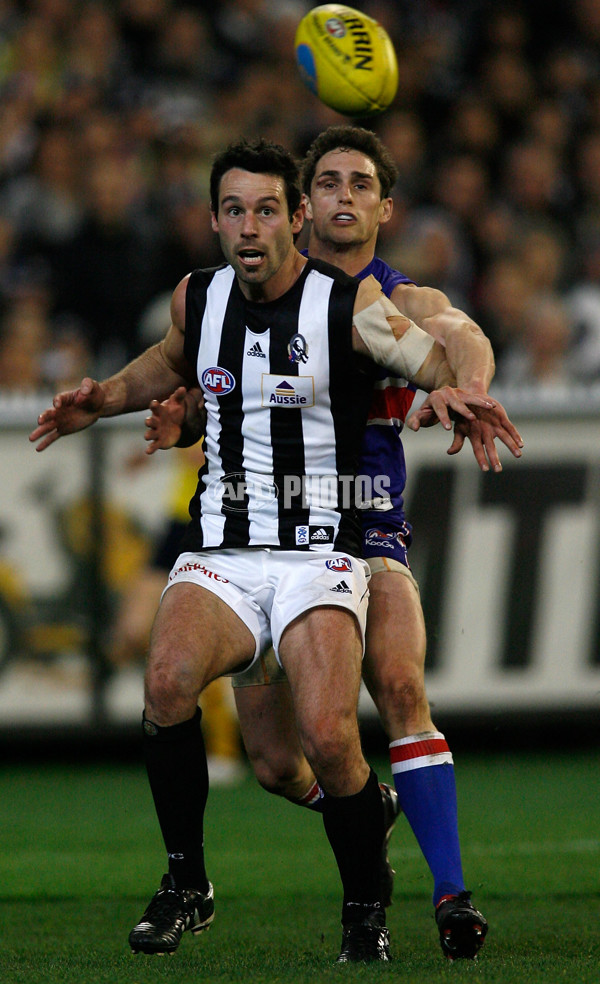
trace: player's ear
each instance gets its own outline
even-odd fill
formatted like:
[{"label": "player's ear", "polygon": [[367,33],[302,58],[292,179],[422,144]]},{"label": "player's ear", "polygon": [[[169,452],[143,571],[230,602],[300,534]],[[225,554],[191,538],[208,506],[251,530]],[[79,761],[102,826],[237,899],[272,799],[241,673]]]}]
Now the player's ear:
[{"label": "player's ear", "polygon": [[312,220],[313,217],[312,212],[312,206],[309,197],[303,193],[302,197],[302,201],[304,204],[305,211],[305,215],[307,219]]},{"label": "player's ear", "polygon": [[383,198],[380,203],[380,214],[379,223],[381,224],[385,223],[389,221],[392,215],[393,209],[393,198]]},{"label": "player's ear", "polygon": [[211,225],[213,232],[218,232],[219,230],[218,225],[218,221],[216,213],[211,209]]},{"label": "player's ear", "polygon": [[301,230],[303,226],[306,210],[303,198],[292,216],[292,234],[297,235]]}]

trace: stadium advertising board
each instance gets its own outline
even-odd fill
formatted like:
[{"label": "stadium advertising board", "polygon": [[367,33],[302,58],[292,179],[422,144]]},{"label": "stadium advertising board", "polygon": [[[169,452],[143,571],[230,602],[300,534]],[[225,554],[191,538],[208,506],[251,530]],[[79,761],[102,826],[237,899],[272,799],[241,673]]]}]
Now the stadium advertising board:
[{"label": "stadium advertising board", "polygon": [[[600,706],[600,415],[522,416],[512,414],[527,443],[522,460],[515,461],[504,451],[502,474],[481,474],[468,447],[455,457],[445,455],[451,438],[438,427],[405,436],[408,477],[406,512],[415,530],[410,563],[419,582],[428,631],[427,682],[434,713],[468,713],[591,710]],[[0,500],[0,707],[4,721],[87,720],[91,687],[102,712],[115,719],[138,720],[141,695],[138,677],[78,672],[75,690],[54,683],[51,669],[78,660],[81,667],[101,658],[108,625],[120,590],[144,560],[163,519],[171,474],[169,454],[157,455],[136,472],[125,467],[132,454],[143,450],[142,426],[137,416],[109,422],[59,444],[39,456],[27,442],[27,432],[36,413],[1,415],[4,494]],[[98,523],[107,523],[97,550],[89,539]],[[100,561],[108,571],[108,579],[88,576]],[[98,702],[98,687],[106,689],[106,700]],[[98,613],[99,584],[104,608]],[[81,506],[89,500],[92,515]],[[96,632],[90,622],[96,610]]]}]

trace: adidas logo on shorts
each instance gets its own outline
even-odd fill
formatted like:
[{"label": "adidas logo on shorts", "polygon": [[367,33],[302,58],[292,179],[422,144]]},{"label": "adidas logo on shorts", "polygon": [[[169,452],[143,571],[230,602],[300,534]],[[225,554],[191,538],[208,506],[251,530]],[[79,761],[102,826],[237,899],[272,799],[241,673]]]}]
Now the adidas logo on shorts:
[{"label": "adidas logo on shorts", "polygon": [[320,528],[315,531],[311,533],[311,541],[329,541],[330,535],[324,528]]},{"label": "adidas logo on shorts", "polygon": [[261,347],[258,341],[246,352],[247,356],[259,357],[265,360],[266,356]]},{"label": "adidas logo on shorts", "polygon": [[344,580],[343,580],[329,590],[338,593],[352,593],[351,589]]}]

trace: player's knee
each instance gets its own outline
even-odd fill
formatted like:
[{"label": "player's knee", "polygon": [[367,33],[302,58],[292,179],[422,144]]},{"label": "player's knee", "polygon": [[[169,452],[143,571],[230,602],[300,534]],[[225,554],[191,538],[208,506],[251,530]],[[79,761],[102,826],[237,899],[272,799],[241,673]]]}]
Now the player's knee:
[{"label": "player's knee", "polygon": [[167,664],[159,664],[148,667],[145,680],[145,701],[148,717],[156,723],[165,726],[185,720],[194,714],[197,705],[198,693],[196,687],[190,687],[189,675],[180,666]]},{"label": "player's knee", "polygon": [[257,780],[264,789],[273,794],[283,796],[291,795],[290,790],[295,790],[301,771],[301,764],[296,756],[283,754],[270,750],[268,754],[254,750],[247,754]]},{"label": "player's knee", "polygon": [[348,757],[349,751],[355,744],[355,739],[358,733],[351,715],[337,714],[323,714],[304,735],[303,743],[307,759],[317,775],[324,775],[332,772],[342,767]]}]

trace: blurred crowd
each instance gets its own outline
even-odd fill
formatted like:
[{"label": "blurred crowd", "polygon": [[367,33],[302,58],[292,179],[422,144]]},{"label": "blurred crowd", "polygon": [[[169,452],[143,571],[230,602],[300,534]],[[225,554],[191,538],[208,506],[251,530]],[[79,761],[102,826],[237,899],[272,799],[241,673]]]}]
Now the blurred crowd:
[{"label": "blurred crowd", "polygon": [[[314,4],[305,0],[220,0],[216,3],[169,0],[0,0],[0,388],[19,392],[73,385],[85,372],[104,377],[164,333],[171,290],[190,269],[220,262],[220,253],[209,223],[207,184],[212,155],[234,138],[262,136],[278,140],[301,156],[318,131],[343,119],[320,104],[302,85],[295,65],[293,39],[298,20]],[[484,327],[496,350],[498,382],[518,385],[587,383],[600,380],[600,0],[495,0],[364,0],[355,4],[381,21],[392,36],[399,58],[400,84],[393,106],[380,117],[358,121],[376,131],[391,149],[399,168],[393,220],[382,229],[379,254],[419,283],[440,287]]]}]

